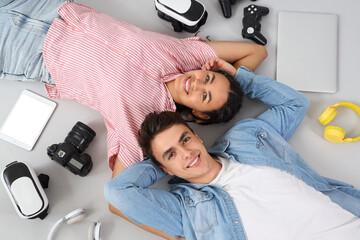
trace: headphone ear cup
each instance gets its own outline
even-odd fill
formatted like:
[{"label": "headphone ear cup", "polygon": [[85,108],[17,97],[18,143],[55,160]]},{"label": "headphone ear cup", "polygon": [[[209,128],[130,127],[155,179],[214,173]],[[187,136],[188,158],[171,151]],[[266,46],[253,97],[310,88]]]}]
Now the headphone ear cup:
[{"label": "headphone ear cup", "polygon": [[101,222],[92,222],[89,227],[88,232],[88,240],[101,240]]},{"label": "headphone ear cup", "polygon": [[55,235],[56,230],[60,227],[60,225],[66,222],[67,224],[71,224],[77,222],[78,222],[85,218],[86,214],[84,209],[80,208],[69,213],[64,217],[60,219],[53,225],[48,234],[47,240],[52,240],[54,235]]},{"label": "headphone ear cup", "polygon": [[345,130],[339,127],[335,126],[327,126],[326,128],[325,126],[324,137],[325,139],[331,142],[336,143],[341,143],[344,141],[346,133]]},{"label": "headphone ear cup", "polygon": [[77,209],[71,212],[65,216],[66,222],[68,224],[72,224],[78,222],[79,222],[85,218],[86,216],[85,210],[80,208],[78,209]]},{"label": "headphone ear cup", "polygon": [[96,223],[95,222],[91,222],[90,226],[89,224],[88,235],[88,240],[94,240],[94,236],[92,235],[94,235],[94,231]]},{"label": "headphone ear cup", "polygon": [[324,126],[328,124],[334,119],[338,112],[337,111],[334,106],[329,106],[318,118],[318,119],[323,126],[324,124]]},{"label": "headphone ear cup", "polygon": [[79,222],[83,220],[86,216],[86,214],[83,214],[72,218],[68,220],[67,221],[66,223],[70,225],[71,224]]}]

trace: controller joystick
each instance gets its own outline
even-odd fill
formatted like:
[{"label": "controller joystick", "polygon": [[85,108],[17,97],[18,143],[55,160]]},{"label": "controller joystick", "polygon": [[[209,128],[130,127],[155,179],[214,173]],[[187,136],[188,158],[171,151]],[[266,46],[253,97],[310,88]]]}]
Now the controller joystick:
[{"label": "controller joystick", "polygon": [[219,0],[220,5],[224,16],[226,18],[230,18],[232,14],[231,7],[232,4],[233,6],[236,2],[236,0]]},{"label": "controller joystick", "polygon": [[244,8],[243,26],[242,33],[243,38],[246,38],[254,41],[259,44],[264,45],[268,42],[267,41],[265,37],[260,33],[261,29],[261,25],[260,22],[262,18],[262,16],[266,16],[269,12],[269,8],[255,5],[252,4]]}]

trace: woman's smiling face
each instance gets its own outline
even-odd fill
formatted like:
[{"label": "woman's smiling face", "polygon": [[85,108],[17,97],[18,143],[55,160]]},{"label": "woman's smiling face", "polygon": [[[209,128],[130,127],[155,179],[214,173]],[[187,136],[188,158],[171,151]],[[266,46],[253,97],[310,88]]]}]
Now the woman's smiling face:
[{"label": "woman's smiling face", "polygon": [[202,112],[210,111],[220,109],[227,101],[229,93],[230,87],[230,83],[228,79],[222,74],[216,72],[210,71],[198,70],[194,70],[179,76],[174,80],[167,83],[168,87],[173,98],[176,103],[189,107],[189,108],[197,111]]}]

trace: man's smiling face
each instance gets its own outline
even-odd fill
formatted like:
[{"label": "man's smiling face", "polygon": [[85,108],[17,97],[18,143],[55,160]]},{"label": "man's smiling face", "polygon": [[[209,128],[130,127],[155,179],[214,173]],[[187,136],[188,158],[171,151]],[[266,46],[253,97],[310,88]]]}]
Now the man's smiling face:
[{"label": "man's smiling face", "polygon": [[176,124],[156,135],[151,142],[151,148],[156,159],[163,165],[162,169],[170,175],[175,175],[188,181],[194,183],[208,183],[213,180],[215,174],[216,177],[218,171],[218,166],[213,166],[218,164],[207,151],[200,138],[186,126],[181,124]]}]

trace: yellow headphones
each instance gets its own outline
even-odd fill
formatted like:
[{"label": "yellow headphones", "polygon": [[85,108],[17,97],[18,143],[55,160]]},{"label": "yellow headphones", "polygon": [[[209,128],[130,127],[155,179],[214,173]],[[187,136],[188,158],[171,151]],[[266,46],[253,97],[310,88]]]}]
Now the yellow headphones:
[{"label": "yellow headphones", "polygon": [[[341,107],[346,107],[352,109],[360,116],[360,107],[355,104],[348,102],[341,102],[334,105],[329,106],[318,118],[321,124],[325,125],[324,126],[328,124],[334,119],[338,112],[335,108],[340,106]],[[360,140],[360,136],[359,136],[355,138],[345,138],[345,134],[346,134],[345,130],[339,127],[335,126],[328,126],[325,128],[324,135],[325,139],[331,142],[336,143],[340,143],[355,142],[359,140]]]}]

